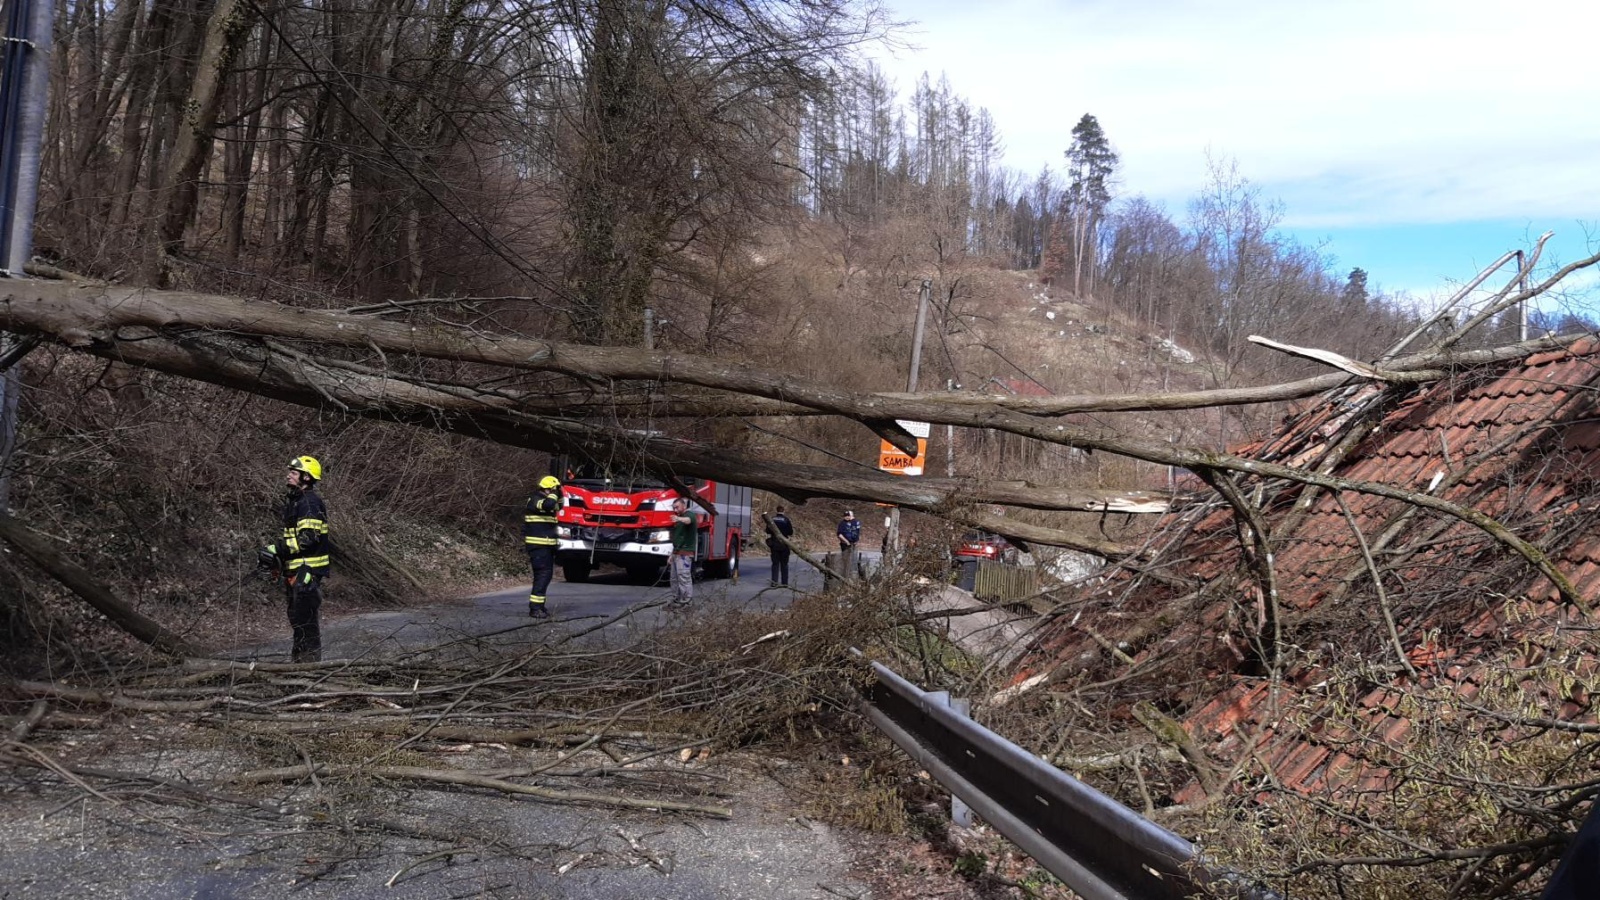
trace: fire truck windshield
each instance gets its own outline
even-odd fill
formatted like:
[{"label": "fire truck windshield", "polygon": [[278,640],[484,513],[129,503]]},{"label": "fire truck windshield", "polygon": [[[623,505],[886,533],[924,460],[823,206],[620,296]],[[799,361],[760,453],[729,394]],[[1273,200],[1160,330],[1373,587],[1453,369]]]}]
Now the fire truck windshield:
[{"label": "fire truck windshield", "polygon": [[620,473],[607,471],[604,467],[588,463],[569,463],[563,477],[564,483],[592,491],[617,491],[631,493],[641,491],[666,489],[668,485],[660,479],[646,473]]}]

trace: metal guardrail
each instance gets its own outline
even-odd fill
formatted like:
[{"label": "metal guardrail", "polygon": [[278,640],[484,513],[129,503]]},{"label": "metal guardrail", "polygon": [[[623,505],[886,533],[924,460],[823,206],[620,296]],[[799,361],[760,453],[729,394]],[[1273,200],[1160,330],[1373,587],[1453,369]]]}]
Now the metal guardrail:
[{"label": "metal guardrail", "polygon": [[1207,865],[1191,842],[1159,826],[948,707],[945,696],[922,690],[879,663],[870,663],[878,682],[868,690],[866,711],[871,720],[953,794],[1085,900],[1178,900],[1200,896],[1246,900],[1281,900],[1278,895],[1241,876]]}]

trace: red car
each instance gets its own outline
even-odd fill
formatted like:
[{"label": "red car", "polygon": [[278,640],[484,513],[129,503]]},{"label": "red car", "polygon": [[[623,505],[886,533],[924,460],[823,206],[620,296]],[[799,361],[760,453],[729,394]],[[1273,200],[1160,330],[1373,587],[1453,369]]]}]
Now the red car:
[{"label": "red car", "polygon": [[952,549],[952,555],[957,563],[967,559],[1008,560],[1015,556],[1014,548],[1002,537],[991,532],[968,532]]}]

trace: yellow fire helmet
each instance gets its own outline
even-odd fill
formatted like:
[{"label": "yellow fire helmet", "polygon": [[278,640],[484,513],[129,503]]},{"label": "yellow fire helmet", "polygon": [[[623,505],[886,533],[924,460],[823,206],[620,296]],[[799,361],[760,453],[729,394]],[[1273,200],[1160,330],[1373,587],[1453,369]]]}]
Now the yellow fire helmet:
[{"label": "yellow fire helmet", "polygon": [[559,488],[561,483],[559,479],[553,475],[547,475],[538,480],[538,487],[542,489],[552,489]]},{"label": "yellow fire helmet", "polygon": [[321,481],[322,467],[318,460],[310,456],[300,456],[291,460],[288,465],[288,469],[299,471],[309,475],[314,481]]}]

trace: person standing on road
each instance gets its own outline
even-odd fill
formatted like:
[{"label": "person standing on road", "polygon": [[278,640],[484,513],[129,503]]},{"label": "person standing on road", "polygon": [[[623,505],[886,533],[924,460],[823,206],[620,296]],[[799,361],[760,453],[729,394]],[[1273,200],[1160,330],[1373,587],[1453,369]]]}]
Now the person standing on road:
[{"label": "person standing on road", "polygon": [[673,608],[687,607],[693,599],[693,565],[695,557],[698,532],[696,515],[688,510],[688,501],[680,496],[674,500],[671,530],[672,552],[670,567],[673,598],[669,605]]},{"label": "person standing on road", "polygon": [[767,530],[768,534],[767,543],[771,558],[771,586],[787,586],[789,582],[789,572],[788,568],[791,552],[790,547],[784,540],[793,536],[793,525],[786,515],[783,507],[779,506],[768,522]]},{"label": "person standing on road", "polygon": [[846,510],[836,529],[836,535],[840,546],[842,571],[846,578],[852,577],[856,566],[856,551],[861,535],[861,523],[851,510]]},{"label": "person standing on road", "polygon": [[320,622],[321,586],[329,571],[331,546],[325,503],[315,489],[322,476],[322,465],[312,456],[298,456],[289,462],[286,475],[287,496],[282,515],[281,538],[267,549],[276,559],[285,580],[287,615],[291,631],[291,661],[296,662],[319,662],[321,658]]},{"label": "person standing on road", "polygon": [[546,607],[547,591],[553,576],[555,551],[557,544],[557,514],[560,507],[560,480],[551,474],[539,479],[535,493],[530,496],[526,507],[522,532],[532,574],[532,583],[529,599],[529,617],[546,620],[550,615]]}]

